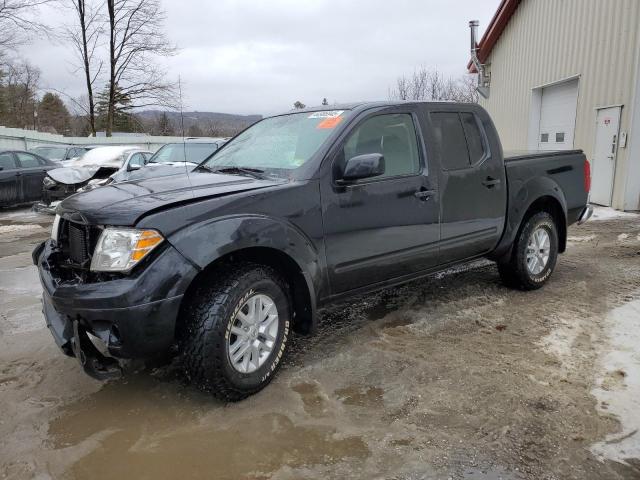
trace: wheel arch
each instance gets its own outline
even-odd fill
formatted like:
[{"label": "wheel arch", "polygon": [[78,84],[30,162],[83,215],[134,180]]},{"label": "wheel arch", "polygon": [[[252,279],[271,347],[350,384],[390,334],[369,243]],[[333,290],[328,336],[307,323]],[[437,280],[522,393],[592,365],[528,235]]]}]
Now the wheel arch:
[{"label": "wheel arch", "polygon": [[499,262],[510,258],[514,242],[526,222],[532,215],[541,211],[547,211],[553,218],[558,231],[559,253],[563,253],[566,249],[567,229],[567,209],[564,195],[558,185],[547,177],[536,177],[509,196],[508,217],[503,236],[497,247],[489,257]]},{"label": "wheel arch", "polygon": [[563,253],[566,249],[567,233],[567,229],[566,214],[557,198],[549,195],[545,195],[533,201],[524,214],[519,227],[517,236],[528,219],[535,214],[541,212],[546,212],[550,214],[554,220],[558,232],[558,249],[559,253]]},{"label": "wheel arch", "polygon": [[[182,303],[187,305],[196,288],[202,283],[230,264],[245,263],[253,263],[268,266],[277,271],[285,280],[290,288],[290,294],[292,302],[293,312],[292,327],[297,333],[310,334],[316,329],[316,312],[315,292],[313,284],[296,260],[286,253],[276,248],[263,246],[254,246],[239,249],[229,252],[217,258],[204,267],[192,280],[185,293]],[[179,329],[182,321],[179,317],[176,327],[176,333]]]}]

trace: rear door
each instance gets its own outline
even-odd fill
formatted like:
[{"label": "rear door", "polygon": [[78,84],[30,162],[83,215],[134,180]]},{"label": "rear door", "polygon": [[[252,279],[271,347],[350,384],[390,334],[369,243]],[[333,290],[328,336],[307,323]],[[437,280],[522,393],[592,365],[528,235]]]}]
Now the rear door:
[{"label": "rear door", "polygon": [[[339,293],[418,272],[436,264],[439,235],[438,217],[439,211],[436,183],[427,168],[422,137],[420,133],[417,113],[412,105],[404,108],[383,109],[367,115],[360,120],[333,152],[333,178],[321,184],[326,255],[330,281],[333,293]],[[385,160],[385,174],[344,186],[336,183],[348,158],[367,153],[381,153]]]},{"label": "rear door", "polygon": [[458,106],[442,107],[442,111],[433,111],[429,114],[435,139],[435,146],[440,158],[441,228],[440,256],[443,264],[457,261],[487,253],[497,244],[503,229],[506,211],[506,178],[500,148],[496,146],[496,151],[492,151],[486,129],[477,113],[472,109],[465,111]]},{"label": "rear door", "polygon": [[22,201],[32,201],[39,200],[42,196],[43,182],[48,166],[45,160],[32,154],[25,152],[15,152],[21,172],[22,192]]},{"label": "rear door", "polygon": [[20,179],[20,175],[14,155],[10,152],[2,152],[0,155],[0,206],[8,206],[17,203],[21,201],[20,188],[21,184]]}]

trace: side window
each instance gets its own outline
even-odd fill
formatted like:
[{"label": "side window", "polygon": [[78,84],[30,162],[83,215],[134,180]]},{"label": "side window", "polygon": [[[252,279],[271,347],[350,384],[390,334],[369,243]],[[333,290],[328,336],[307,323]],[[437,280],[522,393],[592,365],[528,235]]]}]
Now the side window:
[{"label": "side window", "polygon": [[470,163],[466,140],[461,120],[457,112],[435,112],[430,115],[433,125],[434,133],[437,142],[440,146],[441,154],[442,168],[446,170],[451,170],[469,167]]},{"label": "side window", "polygon": [[6,152],[4,153],[0,153],[0,166],[4,170],[11,170],[16,168],[16,164],[14,159],[13,154]]},{"label": "side window", "polygon": [[33,155],[27,153],[21,152],[16,152],[16,156],[18,157],[19,164],[24,168],[32,168],[42,166],[46,164],[46,163],[37,157]]},{"label": "side window", "polygon": [[130,166],[134,166],[141,167],[144,165],[144,158],[142,154],[140,153],[136,153],[131,156],[131,158],[129,164]]},{"label": "side window", "polygon": [[478,162],[483,158],[485,151],[483,139],[477,119],[475,115],[471,113],[462,113],[460,114],[467,142],[468,151],[470,162],[472,165]]},{"label": "side window", "polygon": [[413,121],[411,114],[383,114],[366,120],[352,132],[343,149],[345,163],[351,158],[355,156],[372,153],[379,153],[383,155],[385,160],[385,174],[381,177],[388,177],[419,173],[420,165],[418,150],[418,144]]}]

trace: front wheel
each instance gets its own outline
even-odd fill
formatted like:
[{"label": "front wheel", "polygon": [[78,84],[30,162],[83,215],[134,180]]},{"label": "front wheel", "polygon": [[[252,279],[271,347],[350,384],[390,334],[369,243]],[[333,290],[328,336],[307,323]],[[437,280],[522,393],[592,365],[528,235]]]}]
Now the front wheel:
[{"label": "front wheel", "polygon": [[269,383],[279,367],[287,345],[291,320],[291,304],[286,283],[274,269],[260,265],[248,263],[240,265],[234,265],[214,272],[212,283],[200,286],[189,299],[189,304],[184,312],[186,328],[183,334],[182,350],[187,377],[202,389],[225,401],[237,401],[257,392]]},{"label": "front wheel", "polygon": [[503,282],[508,286],[525,290],[533,290],[542,287],[548,280],[555,267],[558,254],[558,239],[557,228],[553,218],[548,212],[540,212],[529,217],[520,230],[514,242],[511,256],[507,261],[498,263],[498,269]]}]

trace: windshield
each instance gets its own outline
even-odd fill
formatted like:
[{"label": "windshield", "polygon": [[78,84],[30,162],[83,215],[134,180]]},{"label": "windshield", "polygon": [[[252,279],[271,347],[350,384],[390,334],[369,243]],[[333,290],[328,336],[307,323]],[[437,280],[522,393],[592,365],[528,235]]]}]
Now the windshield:
[{"label": "windshield", "polygon": [[62,147],[34,147],[32,151],[50,160],[61,160],[65,158],[66,152],[66,148]]},{"label": "windshield", "polygon": [[343,119],[343,111],[321,111],[315,112],[298,113],[268,118],[249,128],[232,140],[221,151],[211,158],[204,164],[211,169],[230,167],[252,168],[263,170],[291,170],[301,166],[313,156],[332,131]]},{"label": "windshield", "polygon": [[196,164],[200,163],[216,151],[218,147],[215,143],[186,143],[182,144],[167,144],[162,147],[150,158],[149,163],[190,162]]}]

